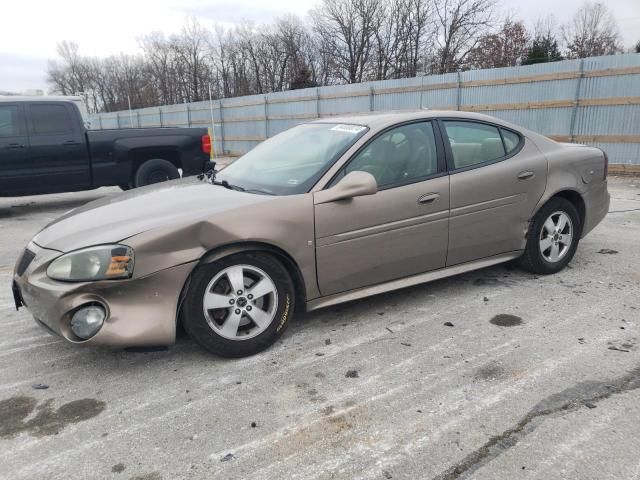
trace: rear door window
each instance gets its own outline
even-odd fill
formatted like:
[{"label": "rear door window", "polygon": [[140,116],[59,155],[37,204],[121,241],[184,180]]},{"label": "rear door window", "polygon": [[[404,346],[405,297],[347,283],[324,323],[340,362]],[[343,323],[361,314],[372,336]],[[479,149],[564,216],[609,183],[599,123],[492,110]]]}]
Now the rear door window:
[{"label": "rear door window", "polygon": [[450,144],[453,157],[454,166],[456,169],[463,168],[499,159],[506,155],[504,145],[498,128],[490,125],[480,123],[465,121],[444,121],[443,123]]},{"label": "rear door window", "polygon": [[29,107],[31,122],[31,130],[34,135],[52,135],[63,134],[72,132],[72,119],[68,110],[65,105],[43,104],[33,104]]},{"label": "rear door window", "polygon": [[8,137],[19,136],[21,132],[19,120],[19,110],[17,105],[0,105],[0,137]]}]

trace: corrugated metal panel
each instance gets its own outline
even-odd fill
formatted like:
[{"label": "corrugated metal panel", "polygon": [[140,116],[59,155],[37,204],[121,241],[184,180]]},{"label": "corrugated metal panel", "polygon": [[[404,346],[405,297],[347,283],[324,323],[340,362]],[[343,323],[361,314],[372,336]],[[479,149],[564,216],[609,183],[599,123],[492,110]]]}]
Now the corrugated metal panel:
[{"label": "corrugated metal panel", "polygon": [[[92,128],[113,128],[196,125],[210,127],[213,109],[217,151],[221,152],[222,142],[227,152],[243,153],[254,147],[261,139],[273,136],[297,124],[321,117],[350,113],[428,108],[472,108],[544,134],[579,137],[604,135],[618,137],[615,143],[602,144],[609,154],[612,163],[640,163],[640,142],[634,143],[626,136],[640,136],[640,54],[626,54],[533,65],[372,82],[349,85],[338,85],[217,100],[142,109],[131,114],[127,111],[91,115]],[[609,69],[630,69],[612,75]],[[612,100],[621,105],[605,105]]]}]

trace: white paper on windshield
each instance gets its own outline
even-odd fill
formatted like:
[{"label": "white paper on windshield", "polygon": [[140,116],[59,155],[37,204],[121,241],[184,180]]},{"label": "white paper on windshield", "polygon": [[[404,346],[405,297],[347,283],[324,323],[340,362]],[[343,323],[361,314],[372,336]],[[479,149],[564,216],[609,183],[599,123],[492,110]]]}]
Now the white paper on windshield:
[{"label": "white paper on windshield", "polygon": [[329,129],[332,131],[336,131],[354,134],[360,133],[362,131],[366,129],[367,128],[362,126],[356,125],[343,124],[339,124]]}]

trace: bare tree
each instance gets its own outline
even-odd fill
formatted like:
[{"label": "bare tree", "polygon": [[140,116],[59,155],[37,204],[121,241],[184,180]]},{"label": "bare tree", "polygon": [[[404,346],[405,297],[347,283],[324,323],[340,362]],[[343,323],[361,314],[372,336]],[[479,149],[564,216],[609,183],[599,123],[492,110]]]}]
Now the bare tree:
[{"label": "bare tree", "polygon": [[495,0],[435,0],[435,15],[437,32],[436,37],[437,50],[434,54],[433,69],[437,73],[448,73],[464,68],[468,55],[476,46],[482,34],[492,27],[495,22]]},{"label": "bare tree", "polygon": [[583,58],[591,56],[608,55],[617,53],[622,51],[619,40],[618,28],[614,18],[603,3],[586,2],[578,11],[570,22],[562,26],[562,35],[567,47],[569,58]]},{"label": "bare tree", "polygon": [[357,83],[363,80],[365,69],[372,53],[372,46],[376,29],[380,17],[379,13],[383,4],[381,0],[323,0],[322,5],[314,11],[313,16],[315,20],[315,32],[320,38],[321,47],[329,50],[334,59],[337,72],[347,83]]}]

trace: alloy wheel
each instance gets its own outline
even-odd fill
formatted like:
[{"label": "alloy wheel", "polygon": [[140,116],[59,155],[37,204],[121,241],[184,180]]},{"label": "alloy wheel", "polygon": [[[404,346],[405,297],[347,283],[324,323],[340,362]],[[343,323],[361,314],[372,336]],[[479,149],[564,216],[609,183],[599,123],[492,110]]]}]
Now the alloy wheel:
[{"label": "alloy wheel", "polygon": [[569,252],[573,239],[573,235],[574,231],[572,222],[569,216],[565,212],[557,211],[550,215],[544,223],[540,233],[539,244],[540,251],[546,262],[555,263],[559,261]]},{"label": "alloy wheel", "polygon": [[208,324],[218,335],[231,340],[243,340],[255,337],[267,329],[274,319],[277,310],[278,296],[276,285],[267,273],[256,267],[248,265],[235,265],[226,268],[217,273],[207,286],[203,299],[203,307],[205,318]]}]

